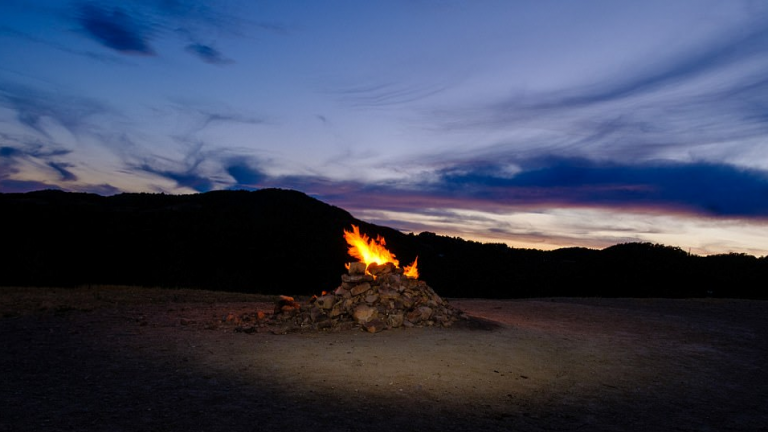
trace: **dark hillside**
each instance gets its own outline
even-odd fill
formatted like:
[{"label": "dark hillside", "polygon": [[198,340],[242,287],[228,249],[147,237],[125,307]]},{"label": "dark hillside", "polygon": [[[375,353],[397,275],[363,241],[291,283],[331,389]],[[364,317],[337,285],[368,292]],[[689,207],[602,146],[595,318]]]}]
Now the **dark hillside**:
[{"label": "dark hillside", "polygon": [[0,285],[55,286],[110,284],[201,288],[262,293],[311,294],[337,287],[349,257],[342,231],[357,223],[368,236],[384,235],[388,246],[405,265],[418,256],[421,276],[443,296],[501,298],[560,296],[653,297],[727,297],[768,298],[764,282],[768,277],[768,258],[737,254],[702,257],[687,254],[679,248],[647,243],[620,244],[601,250],[569,248],[552,251],[511,248],[503,244],[486,244],[428,233],[406,235],[395,230],[358,221],[345,211],[292,190],[267,189],[256,191],[219,191],[193,195],[127,194],[105,197],[89,194],[42,191],[23,194],[0,194],[0,213],[5,223],[0,252]]}]

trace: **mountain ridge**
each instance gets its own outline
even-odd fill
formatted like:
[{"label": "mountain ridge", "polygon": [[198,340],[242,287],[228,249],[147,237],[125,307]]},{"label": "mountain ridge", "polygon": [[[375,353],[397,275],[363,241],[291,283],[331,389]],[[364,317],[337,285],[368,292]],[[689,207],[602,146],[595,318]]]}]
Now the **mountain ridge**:
[{"label": "mountain ridge", "polygon": [[549,251],[511,248],[503,244],[477,242],[430,233],[408,234],[354,218],[348,211],[291,189],[263,189],[254,191],[232,190],[186,195],[127,193],[110,196],[47,190],[24,193],[0,194],[0,210],[8,227],[0,254],[0,286],[71,286],[97,284],[185,287],[276,294],[311,294],[337,287],[346,262],[351,261],[342,232],[355,224],[370,237],[382,236],[401,262],[411,262],[417,255],[422,276],[442,296],[501,298],[564,296],[652,297],[725,297],[768,298],[762,283],[768,275],[768,258],[737,254],[702,257],[688,254],[679,248],[648,243],[624,243],[599,250],[583,248],[566,248]]}]

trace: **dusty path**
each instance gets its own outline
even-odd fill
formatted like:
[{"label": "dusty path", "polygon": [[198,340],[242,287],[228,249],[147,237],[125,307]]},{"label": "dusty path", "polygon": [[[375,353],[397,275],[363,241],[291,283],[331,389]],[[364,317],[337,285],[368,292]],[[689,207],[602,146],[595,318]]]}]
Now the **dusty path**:
[{"label": "dusty path", "polygon": [[768,372],[764,367],[768,352],[768,302],[728,300],[567,299],[503,301],[455,300],[451,303],[472,315],[495,321],[501,326],[493,330],[445,329],[430,328],[386,331],[375,335],[354,331],[334,333],[277,335],[234,333],[231,327],[205,328],[230,312],[239,313],[270,308],[264,298],[234,294],[128,288],[107,288],[71,290],[25,290],[0,288],[0,333],[4,347],[0,359],[0,431],[224,431],[303,430],[332,431],[453,430],[591,430],[768,430]]}]

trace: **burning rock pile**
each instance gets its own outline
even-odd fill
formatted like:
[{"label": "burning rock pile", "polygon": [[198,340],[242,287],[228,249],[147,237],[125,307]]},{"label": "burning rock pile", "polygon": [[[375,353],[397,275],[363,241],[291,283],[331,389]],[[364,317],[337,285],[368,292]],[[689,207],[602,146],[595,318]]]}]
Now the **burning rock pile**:
[{"label": "burning rock pile", "polygon": [[352,225],[352,231],[344,231],[344,236],[350,247],[349,254],[360,261],[347,264],[348,274],[341,275],[342,284],[332,292],[323,292],[321,296],[315,296],[304,306],[288,296],[281,296],[275,306],[274,314],[270,316],[260,312],[257,317],[247,316],[223,320],[227,323],[255,322],[255,325],[241,325],[235,330],[250,333],[269,329],[276,334],[299,331],[352,329],[356,326],[373,333],[392,328],[423,326],[449,326],[461,319],[469,319],[460,311],[452,307],[435,293],[425,282],[418,280],[417,259],[411,265],[400,268],[398,259],[386,248],[384,238],[370,239],[366,234],[360,234],[358,226]]},{"label": "burning rock pile", "polygon": [[342,283],[334,292],[311,298],[307,306],[302,306],[288,297],[282,297],[275,306],[275,319],[288,325],[287,330],[292,330],[346,329],[358,326],[367,331],[373,333],[392,328],[422,326],[449,326],[465,316],[460,311],[452,307],[435,293],[433,289],[424,282],[403,274],[404,270],[389,262],[381,265],[374,263],[367,266],[363,262],[349,263],[348,274],[342,275]]}]

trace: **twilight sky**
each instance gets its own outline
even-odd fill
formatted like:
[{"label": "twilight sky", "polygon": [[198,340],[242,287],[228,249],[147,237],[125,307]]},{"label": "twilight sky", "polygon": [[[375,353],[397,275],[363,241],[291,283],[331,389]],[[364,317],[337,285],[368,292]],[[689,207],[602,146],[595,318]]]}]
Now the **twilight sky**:
[{"label": "twilight sky", "polygon": [[2,0],[0,7],[0,192],[21,192],[49,188],[109,195],[122,192],[194,193],[220,189],[292,188],[339,206],[368,221],[408,231],[425,231],[542,250],[575,245],[599,248],[622,242],[643,241],[673,245],[698,254],[737,252],[768,256],[768,2],[759,0],[529,1],[388,0],[384,1],[261,1],[143,0],[129,1]]}]

